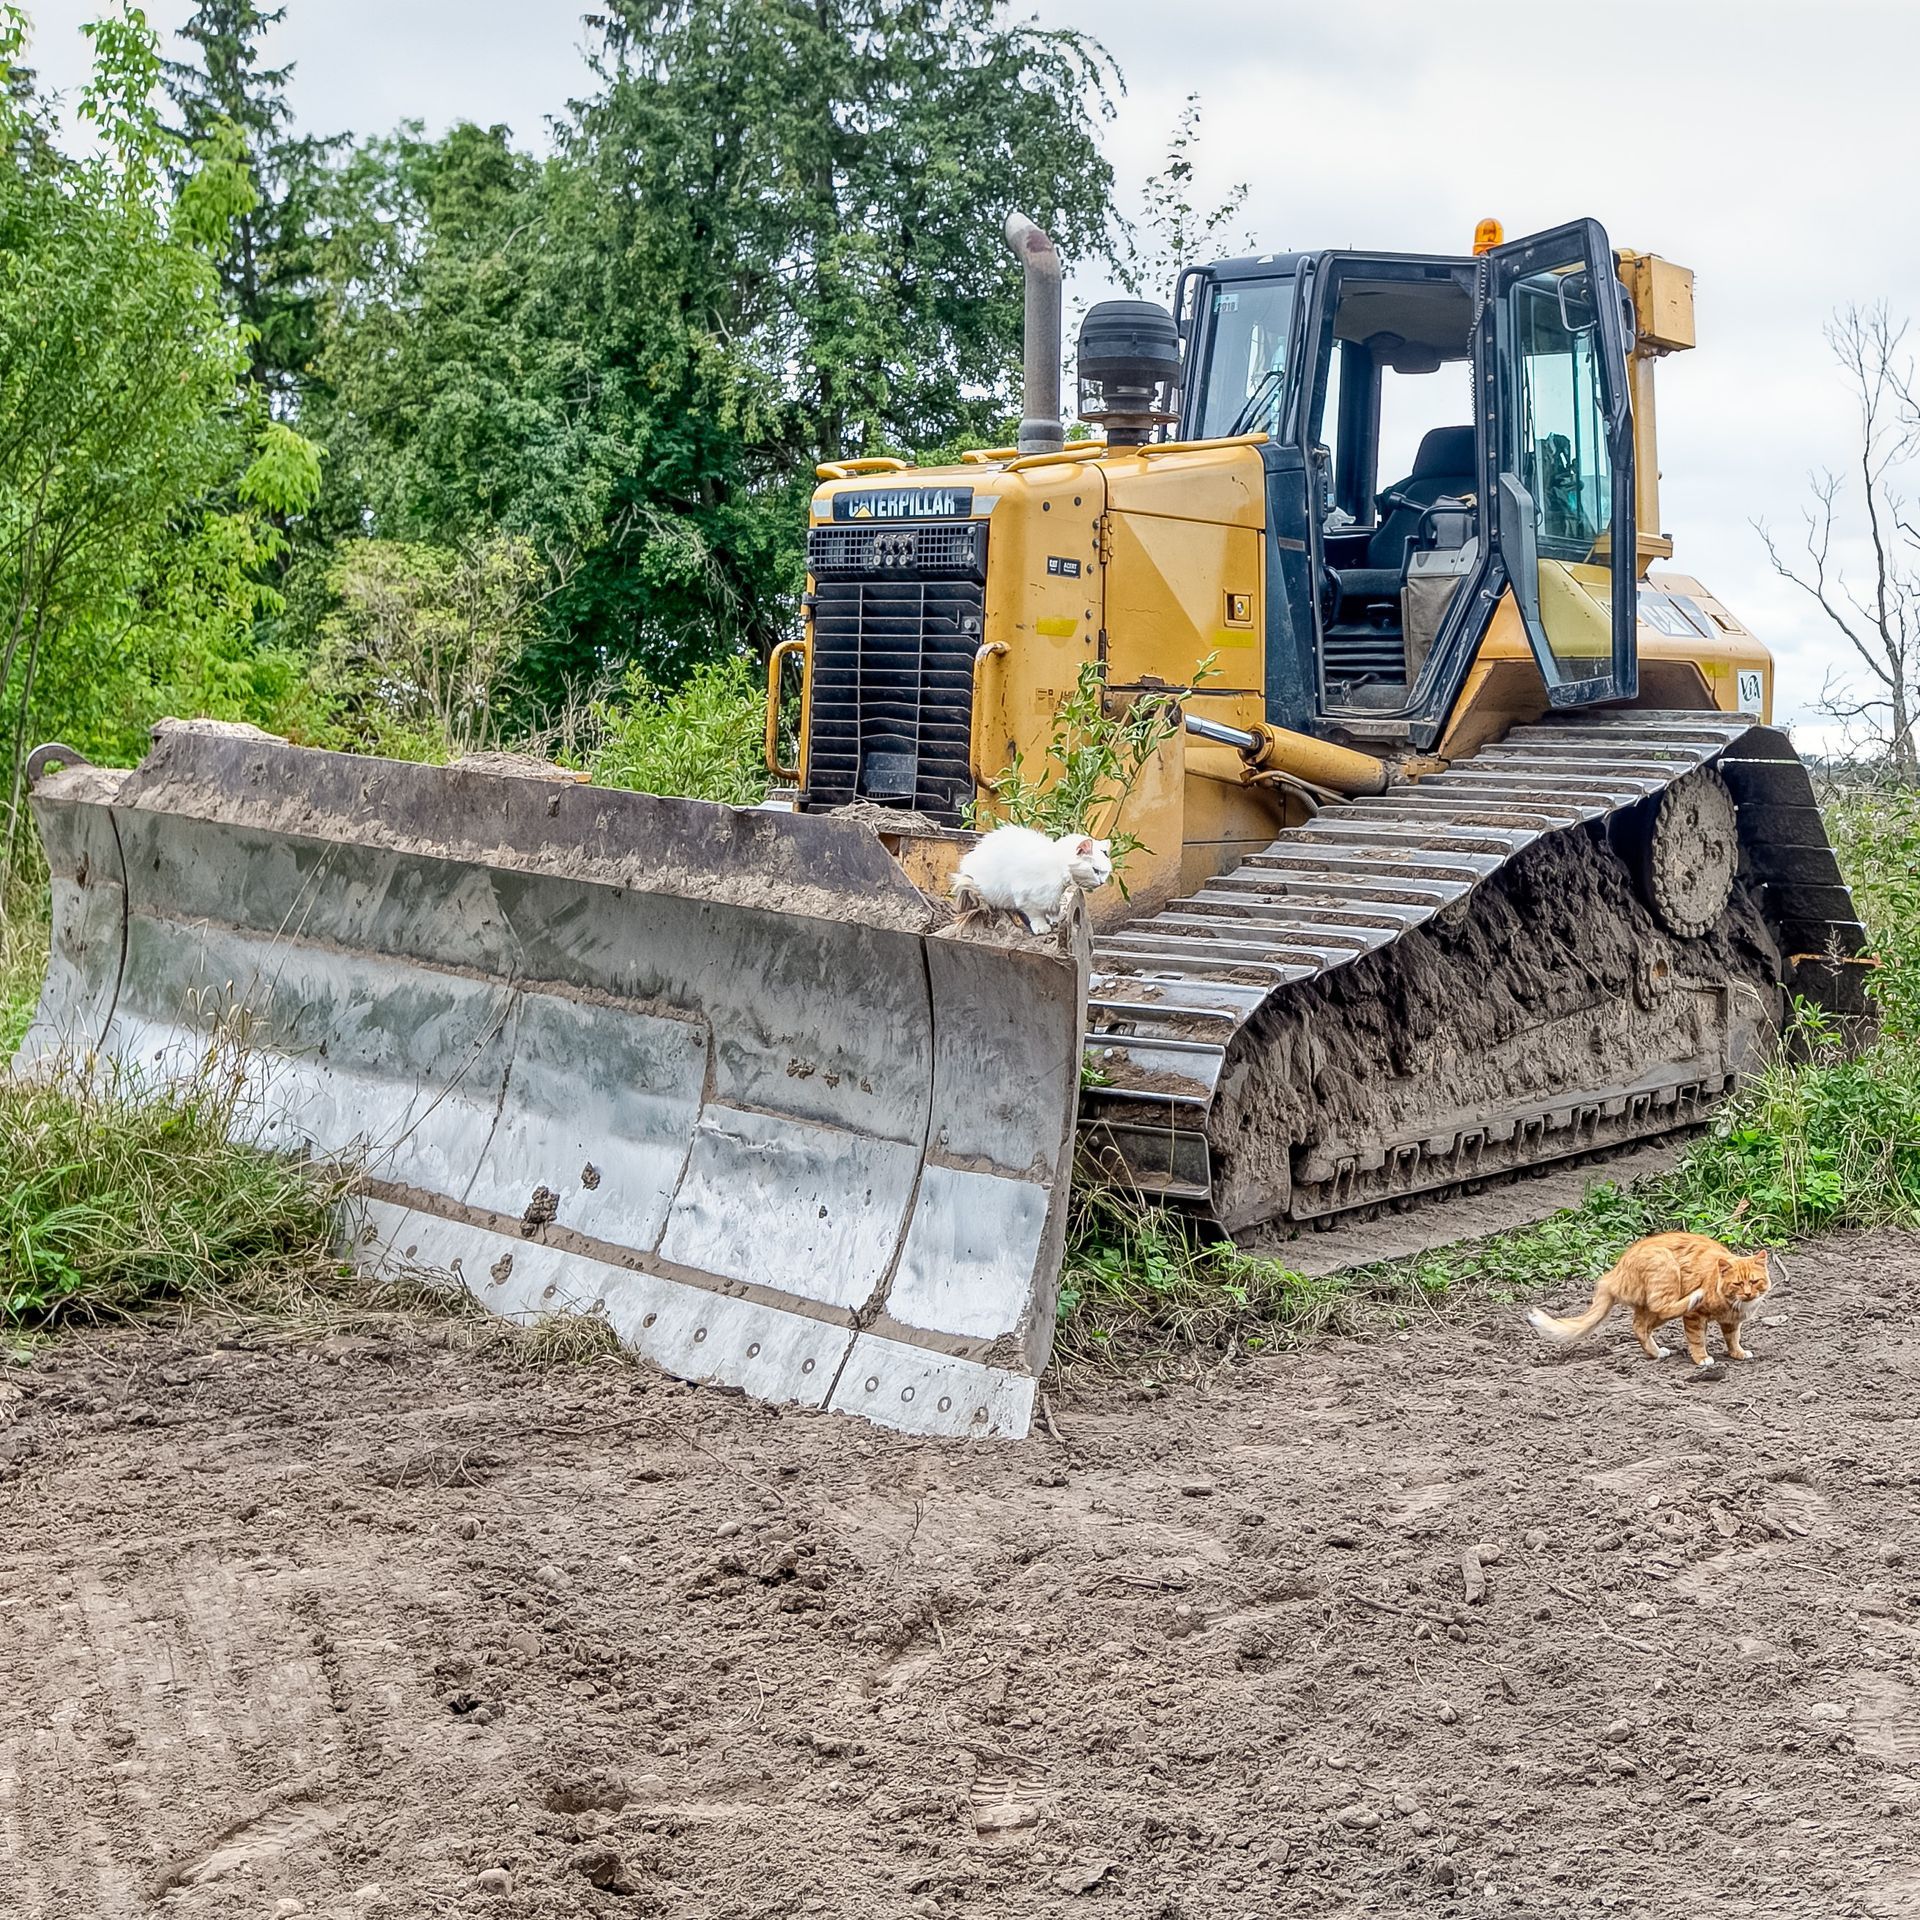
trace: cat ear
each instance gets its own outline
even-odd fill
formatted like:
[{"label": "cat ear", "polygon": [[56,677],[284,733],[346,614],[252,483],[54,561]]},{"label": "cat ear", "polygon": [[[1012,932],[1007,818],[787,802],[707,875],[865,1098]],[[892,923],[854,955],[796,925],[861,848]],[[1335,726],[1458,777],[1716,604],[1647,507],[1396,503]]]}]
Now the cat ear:
[{"label": "cat ear", "polygon": [[1082,838],[1074,849],[1076,857],[1087,857],[1096,851],[1098,843],[1090,838]]}]

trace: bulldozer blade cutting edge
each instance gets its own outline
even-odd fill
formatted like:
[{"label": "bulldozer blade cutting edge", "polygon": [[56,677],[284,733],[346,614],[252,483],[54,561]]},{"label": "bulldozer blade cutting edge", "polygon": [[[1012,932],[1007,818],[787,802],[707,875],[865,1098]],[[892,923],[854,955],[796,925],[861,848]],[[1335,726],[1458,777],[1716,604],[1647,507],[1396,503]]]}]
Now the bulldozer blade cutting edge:
[{"label": "bulldozer blade cutting edge", "polygon": [[213,1032],[239,1033],[248,1138],[275,1149],[347,1157],[362,1171],[349,1223],[355,1261],[376,1272],[454,1276],[481,1303],[515,1319],[591,1311],[670,1373],[925,1434],[1023,1436],[1050,1349],[1069,1188],[1088,962],[1082,921],[1058,944],[952,928],[861,823],[597,789],[561,778],[414,765],[301,749],[251,731],[172,723],[131,773],[75,765],[38,780],[32,798],[53,874],[54,932],[46,990],[15,1070],[76,1053],[164,1080],[194,1071]]}]

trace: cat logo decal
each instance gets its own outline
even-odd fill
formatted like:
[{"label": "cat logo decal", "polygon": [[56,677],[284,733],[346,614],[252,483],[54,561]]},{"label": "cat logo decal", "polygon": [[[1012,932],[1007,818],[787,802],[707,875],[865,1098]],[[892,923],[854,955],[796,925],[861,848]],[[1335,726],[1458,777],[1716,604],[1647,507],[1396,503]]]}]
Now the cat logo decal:
[{"label": "cat logo decal", "polygon": [[973,507],[972,487],[913,487],[907,488],[864,489],[834,496],[833,517],[835,521],[946,519],[970,517]]}]

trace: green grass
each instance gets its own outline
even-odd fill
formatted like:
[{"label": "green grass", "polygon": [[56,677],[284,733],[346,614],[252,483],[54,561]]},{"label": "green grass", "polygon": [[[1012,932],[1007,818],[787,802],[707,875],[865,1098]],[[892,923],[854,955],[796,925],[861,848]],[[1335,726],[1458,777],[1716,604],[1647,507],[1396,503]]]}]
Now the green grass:
[{"label": "green grass", "polygon": [[77,1060],[28,1076],[0,1077],[0,1329],[32,1328],[59,1318],[120,1315],[162,1300],[285,1296],[288,1290],[338,1273],[336,1207],[344,1186],[340,1173],[253,1151],[230,1137],[247,1098],[236,1050],[216,1039],[191,1077],[150,1088],[122,1074],[89,1075]]},{"label": "green grass", "polygon": [[11,1058],[32,1019],[45,970],[49,932],[49,901],[44,877],[17,880],[4,902],[0,902],[0,1067]]},{"label": "green grass", "polygon": [[1671,1173],[1627,1188],[1596,1178],[1581,1205],[1522,1229],[1415,1258],[1307,1280],[1274,1261],[1196,1240],[1177,1217],[1094,1187],[1077,1193],[1061,1299],[1060,1350],[1067,1359],[1178,1349],[1254,1350],[1360,1325],[1386,1308],[1397,1315],[1465,1293],[1506,1300],[1600,1274],[1636,1237],[1675,1228],[1709,1234],[1737,1247],[1778,1247],[1819,1232],[1890,1225],[1920,1227],[1920,792],[1859,788],[1835,794],[1826,807],[1831,832],[1880,962],[1870,981],[1882,1017],[1879,1038],[1853,1058],[1828,1019],[1803,1005],[1776,1059],[1729,1103]]}]

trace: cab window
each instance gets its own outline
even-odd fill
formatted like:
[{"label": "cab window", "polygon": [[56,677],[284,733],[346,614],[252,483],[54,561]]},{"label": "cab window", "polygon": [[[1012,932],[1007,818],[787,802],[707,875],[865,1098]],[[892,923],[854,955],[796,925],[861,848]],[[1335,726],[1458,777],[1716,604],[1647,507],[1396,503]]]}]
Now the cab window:
[{"label": "cab window", "polygon": [[1587,560],[1612,521],[1612,465],[1599,382],[1598,335],[1585,269],[1537,272],[1515,283],[1512,293],[1521,376],[1520,471],[1535,504],[1538,551],[1544,557],[1577,562]]},{"label": "cab window", "polygon": [[1256,431],[1277,433],[1284,391],[1285,354],[1293,307],[1295,282],[1288,277],[1271,280],[1243,280],[1211,286],[1206,326],[1210,343],[1202,392],[1188,432],[1194,438],[1209,438]]}]

